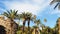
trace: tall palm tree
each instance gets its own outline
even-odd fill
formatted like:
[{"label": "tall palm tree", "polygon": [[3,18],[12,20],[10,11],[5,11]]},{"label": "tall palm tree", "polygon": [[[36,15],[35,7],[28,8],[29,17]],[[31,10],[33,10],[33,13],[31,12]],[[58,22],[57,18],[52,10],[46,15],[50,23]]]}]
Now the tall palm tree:
[{"label": "tall palm tree", "polygon": [[30,21],[33,20],[32,14],[28,12],[25,13],[24,11],[21,15],[21,17],[24,21],[23,22],[23,31],[24,33],[24,29],[26,21],[28,21],[28,33],[30,31],[30,27],[29,24],[30,26]]},{"label": "tall palm tree", "polygon": [[31,34],[29,33],[30,31],[30,21],[33,21],[32,16],[32,14],[28,12],[25,14],[27,14],[27,18],[28,24],[28,33]]},{"label": "tall palm tree", "polygon": [[55,7],[54,6],[54,10],[58,5],[59,10],[60,8],[60,0],[55,0],[51,1],[50,5],[51,3],[51,5],[55,3],[57,3]]},{"label": "tall palm tree", "polygon": [[39,34],[37,32],[37,29],[39,29],[39,24],[41,23],[40,20],[40,19],[36,20],[33,22],[37,25],[36,26],[35,34]]},{"label": "tall palm tree", "polygon": [[24,11],[21,15],[21,19],[23,19],[23,32],[24,34],[24,29],[27,17],[25,12]]},{"label": "tall palm tree", "polygon": [[[19,11],[11,10],[10,11],[4,12],[3,15],[7,17],[11,20],[11,29],[12,29],[13,25],[13,23],[15,23],[14,19],[18,19],[16,18],[17,16],[17,12]],[[11,31],[11,34],[13,34],[12,30]]]},{"label": "tall palm tree", "polygon": [[20,24],[21,14],[17,14],[17,18],[19,21],[18,22],[18,29],[20,29],[19,26],[22,26]]}]

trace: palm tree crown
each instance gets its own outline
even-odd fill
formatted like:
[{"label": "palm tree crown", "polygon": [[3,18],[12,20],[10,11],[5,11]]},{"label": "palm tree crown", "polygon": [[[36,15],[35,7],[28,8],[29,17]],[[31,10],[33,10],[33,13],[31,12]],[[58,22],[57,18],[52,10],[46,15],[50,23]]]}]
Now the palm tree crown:
[{"label": "palm tree crown", "polygon": [[19,11],[11,10],[10,11],[4,12],[3,15],[13,20],[14,18],[15,20],[17,16],[17,12]]},{"label": "palm tree crown", "polygon": [[40,19],[36,20],[34,22],[37,26],[41,23]]}]

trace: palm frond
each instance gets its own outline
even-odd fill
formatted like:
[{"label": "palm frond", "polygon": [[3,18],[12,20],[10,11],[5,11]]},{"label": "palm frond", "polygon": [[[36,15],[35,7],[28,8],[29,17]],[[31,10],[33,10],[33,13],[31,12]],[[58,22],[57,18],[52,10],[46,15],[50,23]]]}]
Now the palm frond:
[{"label": "palm frond", "polygon": [[10,13],[12,13],[12,10],[10,10]]},{"label": "palm frond", "polygon": [[14,13],[17,14],[18,10]]},{"label": "palm frond", "polygon": [[54,8],[54,9],[58,6],[59,9],[60,0],[54,0],[52,1],[51,1],[50,5],[55,4],[53,3],[57,3],[55,7]]},{"label": "palm frond", "polygon": [[7,13],[10,14],[10,11],[7,10]]},{"label": "palm frond", "polygon": [[57,0],[54,0],[50,2],[50,5],[54,4],[56,1]]},{"label": "palm frond", "polygon": [[4,12],[3,15],[7,17],[8,17],[8,13]]},{"label": "palm frond", "polygon": [[59,4],[58,2],[54,8],[55,9]]}]

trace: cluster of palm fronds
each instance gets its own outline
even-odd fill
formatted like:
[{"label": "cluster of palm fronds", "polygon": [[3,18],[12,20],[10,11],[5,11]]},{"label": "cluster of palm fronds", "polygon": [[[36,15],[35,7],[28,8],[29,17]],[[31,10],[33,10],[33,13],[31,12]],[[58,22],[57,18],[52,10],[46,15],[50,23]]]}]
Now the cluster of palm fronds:
[{"label": "cluster of palm fronds", "polygon": [[[28,12],[24,12],[20,14],[16,13],[19,11],[11,10],[10,11],[4,12],[2,15],[6,16],[8,18],[13,22],[16,22],[13,20],[17,20],[15,19],[19,20],[18,25],[18,29],[17,34],[35,34],[33,33],[38,34],[38,33],[43,34],[57,34],[58,32],[58,28],[59,30],[58,25],[57,23],[56,26],[53,28],[48,27],[42,24],[40,19],[36,19],[36,15],[32,15],[34,14]],[[30,26],[30,21],[34,21],[33,22],[35,25],[31,27]],[[21,24],[20,20],[23,20],[23,25],[21,27],[20,22]],[[26,21],[27,21],[28,27],[25,26]],[[45,17],[44,22],[47,22],[46,18]],[[13,23],[11,23],[11,27],[13,25]],[[35,29],[35,33],[34,31]],[[39,28],[39,26],[40,26],[40,27]],[[11,29],[12,29],[13,28],[11,28]],[[43,29],[40,29],[41,28]],[[57,31],[57,32],[56,33],[56,31]]]},{"label": "cluster of palm fronds", "polygon": [[[24,12],[20,14],[16,13],[19,11],[17,10],[18,11],[13,10],[9,10],[9,11],[3,13],[2,15],[6,16],[8,18],[13,22],[16,22],[13,20],[19,20],[18,25],[19,25],[21,19],[23,22],[23,26],[22,30],[24,34],[25,30],[25,24],[27,20],[28,28],[28,33],[30,33],[30,21],[33,21],[36,25],[37,28],[41,22],[40,23],[40,19],[36,19],[36,15],[32,15],[34,14],[28,12]],[[13,23],[11,23],[11,27],[12,27]],[[20,29],[19,26],[18,29]],[[45,21],[46,23],[46,18]],[[12,29],[13,28],[11,28],[11,29]]]}]

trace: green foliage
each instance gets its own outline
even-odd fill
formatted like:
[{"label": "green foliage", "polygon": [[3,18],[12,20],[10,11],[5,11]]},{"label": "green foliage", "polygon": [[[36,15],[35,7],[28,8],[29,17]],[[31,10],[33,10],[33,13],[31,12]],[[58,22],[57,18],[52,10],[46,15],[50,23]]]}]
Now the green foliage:
[{"label": "green foliage", "polygon": [[[26,12],[27,13],[23,12],[22,14],[17,14],[18,11],[12,10],[5,12],[2,14],[12,20],[16,19],[21,20],[23,19],[23,26],[19,25],[18,23],[18,29],[16,30],[19,30],[15,33],[19,34],[23,34],[23,28],[24,26],[24,31],[25,29],[24,34],[28,34],[29,31],[30,33],[31,34],[32,33],[35,28],[36,30],[39,29],[39,24],[41,24],[42,30],[40,30],[38,31],[42,34],[58,34],[59,26],[59,24],[57,23],[56,22],[56,26],[53,28],[48,27],[42,24],[40,19],[36,19],[36,15],[30,14],[32,13]],[[33,28],[29,26],[30,25],[30,21],[32,21],[36,24],[38,25],[33,26]],[[29,21],[26,23],[28,23],[28,27],[25,26],[26,21]],[[44,22],[47,22],[46,18],[45,20],[44,18]],[[58,22],[59,21],[60,17],[57,21]],[[59,2],[60,2],[60,1],[59,0]],[[19,20],[19,22],[20,22],[20,21]]]},{"label": "green foliage", "polygon": [[14,10],[9,10],[8,12],[8,9],[6,13],[5,11],[2,15],[3,15],[13,20],[14,18],[15,20],[17,16],[17,12],[19,12]]},{"label": "green foliage", "polygon": [[17,34],[21,34],[21,31],[17,31]]}]

